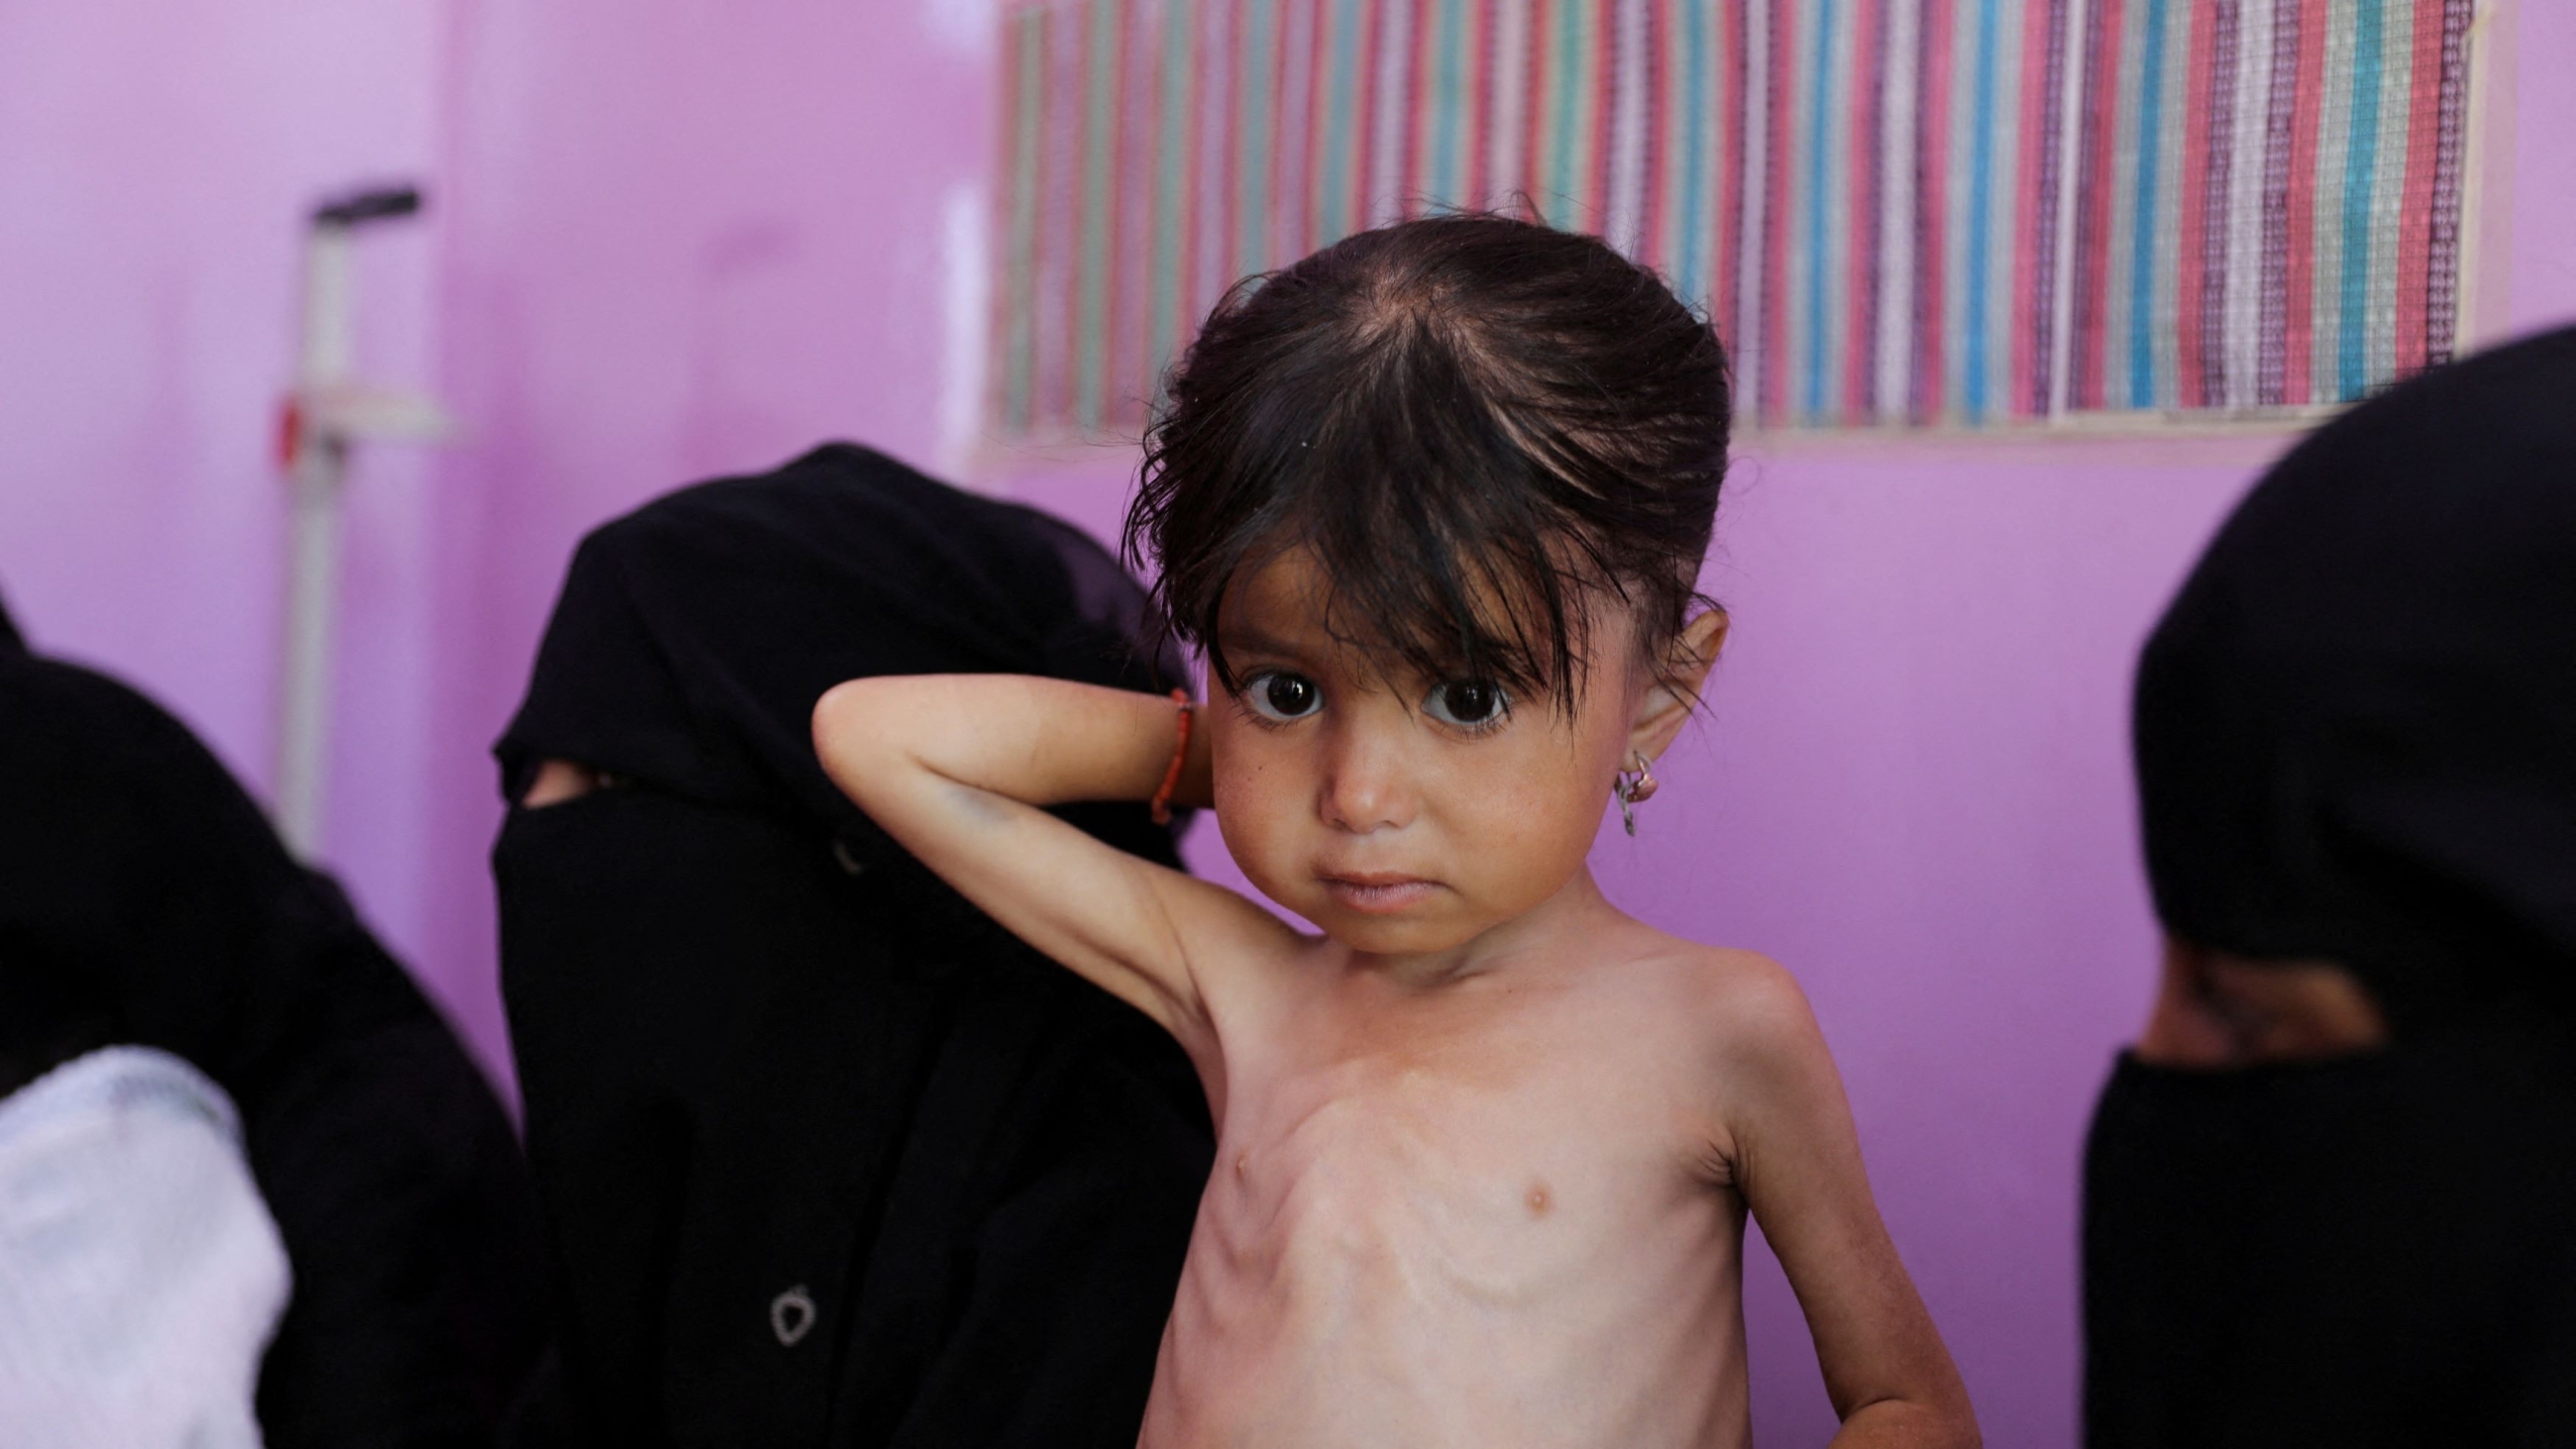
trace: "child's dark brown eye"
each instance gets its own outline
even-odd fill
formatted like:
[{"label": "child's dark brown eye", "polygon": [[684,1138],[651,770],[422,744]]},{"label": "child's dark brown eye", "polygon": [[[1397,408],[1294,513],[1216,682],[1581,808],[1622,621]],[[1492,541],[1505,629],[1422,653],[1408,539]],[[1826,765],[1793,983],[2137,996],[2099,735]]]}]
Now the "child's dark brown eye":
[{"label": "child's dark brown eye", "polygon": [[1425,701],[1425,712],[1442,723],[1471,728],[1493,724],[1508,712],[1508,700],[1498,685],[1486,680],[1455,680],[1436,686]]},{"label": "child's dark brown eye", "polygon": [[1266,671],[1250,680],[1243,695],[1256,714],[1276,721],[1294,720],[1313,712],[1320,705],[1320,692],[1314,681],[1302,675],[1286,671]]}]

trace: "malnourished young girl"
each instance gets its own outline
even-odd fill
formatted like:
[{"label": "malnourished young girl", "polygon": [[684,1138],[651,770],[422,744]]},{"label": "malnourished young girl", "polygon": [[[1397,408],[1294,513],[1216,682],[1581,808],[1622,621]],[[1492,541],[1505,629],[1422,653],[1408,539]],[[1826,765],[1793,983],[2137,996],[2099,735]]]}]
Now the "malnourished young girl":
[{"label": "malnourished young girl", "polygon": [[[1977,1431],[1959,1379],[1875,1212],[1837,1074],[1797,986],[1767,959],[1666,936],[1612,907],[1584,863],[1608,804],[1633,817],[1652,788],[1651,764],[1690,716],[1727,622],[1694,594],[1724,471],[1729,419],[1725,359],[1714,333],[1652,275],[1595,240],[1493,216],[1420,219],[1353,237],[1229,295],[1172,376],[1127,532],[1160,565],[1159,603],[1209,665],[1206,707],[1054,681],[993,676],[879,677],[838,686],[817,707],[816,742],[830,773],[882,827],[1005,926],[1166,1026],[1197,1064],[1220,1132],[1140,1440],[1146,1446],[1742,1446],[1750,1437],[1740,1294],[1744,1215],[1755,1214],[1804,1306],[1846,1445],[1973,1445]],[[1248,880],[1322,931],[1306,935],[1241,895],[1109,848],[1047,813],[1075,800],[1174,798],[1208,804]]]}]

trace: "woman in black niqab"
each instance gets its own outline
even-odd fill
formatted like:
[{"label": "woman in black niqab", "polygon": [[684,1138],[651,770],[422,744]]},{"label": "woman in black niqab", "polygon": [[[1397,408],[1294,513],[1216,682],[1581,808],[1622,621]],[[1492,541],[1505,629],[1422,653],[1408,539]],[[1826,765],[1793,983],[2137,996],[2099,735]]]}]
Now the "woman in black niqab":
[{"label": "woman in black niqab", "polygon": [[[514,803],[551,767],[602,785],[556,804],[514,806],[497,846],[503,986],[525,1099],[528,1150],[545,1203],[566,1306],[555,1374],[521,1441],[613,1445],[1132,1446],[1213,1141],[1200,1087],[1180,1049],[1141,1016],[1016,942],[894,846],[824,777],[809,740],[814,701],[840,680],[874,674],[994,671],[1157,690],[1179,671],[1143,649],[1143,593],[1101,548],[1056,519],[946,487],[870,450],[836,444],[763,475],[675,492],[595,531],[577,552],[524,705],[497,748]],[[1065,811],[1104,840],[1175,865],[1174,837],[1137,804]]]},{"label": "woman in black niqab", "polygon": [[2085,1235],[2086,1433],[2091,1446],[2530,1445],[2576,1443],[2576,332],[2564,330],[2441,368],[2354,409],[2302,443],[2263,478],[2212,543],[2147,646],[2136,685],[2136,744],[2148,869],[2174,957],[2223,960],[2244,979],[2341,978],[2376,1017],[2376,1044],[2344,1054],[2199,1071],[2125,1054],[2102,1098],[2087,1151]]}]

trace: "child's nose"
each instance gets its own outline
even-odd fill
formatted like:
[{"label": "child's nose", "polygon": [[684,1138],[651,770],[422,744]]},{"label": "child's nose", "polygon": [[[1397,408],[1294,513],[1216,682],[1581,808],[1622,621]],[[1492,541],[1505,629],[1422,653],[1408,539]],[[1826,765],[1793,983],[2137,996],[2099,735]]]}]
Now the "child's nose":
[{"label": "child's nose", "polygon": [[1372,738],[1368,732],[1346,731],[1337,734],[1328,755],[1319,805],[1325,822],[1336,829],[1357,833],[1400,827],[1411,823],[1417,803],[1399,752],[1388,742]]}]

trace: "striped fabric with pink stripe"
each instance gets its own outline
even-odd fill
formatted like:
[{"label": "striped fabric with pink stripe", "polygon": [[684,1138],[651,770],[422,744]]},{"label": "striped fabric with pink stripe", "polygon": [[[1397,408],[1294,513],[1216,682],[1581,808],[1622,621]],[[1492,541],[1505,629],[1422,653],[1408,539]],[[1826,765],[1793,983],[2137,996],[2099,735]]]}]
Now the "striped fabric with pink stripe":
[{"label": "striped fabric with pink stripe", "polygon": [[2449,356],[2457,330],[2471,0],[1005,0],[992,382],[996,430],[1014,438],[1131,433],[1143,423],[1160,373],[1225,287],[1361,228],[1440,207],[1515,206],[1610,239],[1706,308],[1734,352],[1743,415],[1764,427],[1988,426],[2094,411],[2231,414],[2345,402]]}]

